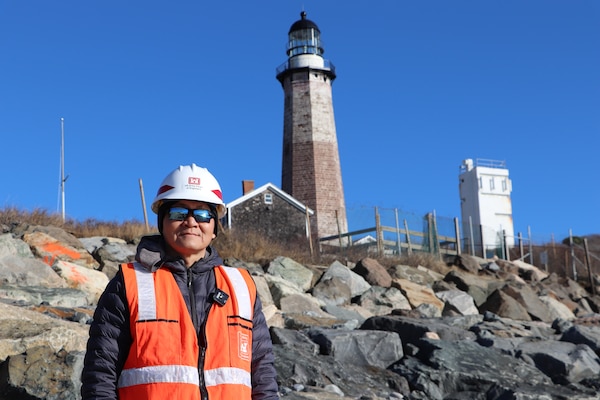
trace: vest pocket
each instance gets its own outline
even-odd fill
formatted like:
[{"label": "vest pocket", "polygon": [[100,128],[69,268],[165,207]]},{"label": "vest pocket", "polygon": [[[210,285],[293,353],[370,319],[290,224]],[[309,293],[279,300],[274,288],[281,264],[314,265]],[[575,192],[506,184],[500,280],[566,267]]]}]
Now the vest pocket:
[{"label": "vest pocket", "polygon": [[180,325],[178,321],[152,320],[140,321],[136,322],[137,345],[137,355],[140,360],[144,360],[145,365],[157,365],[180,364],[182,351],[181,342],[182,334]]},{"label": "vest pocket", "polygon": [[233,364],[250,362],[252,351],[252,322],[239,317],[235,316],[228,318],[228,332],[230,343],[230,356]]}]

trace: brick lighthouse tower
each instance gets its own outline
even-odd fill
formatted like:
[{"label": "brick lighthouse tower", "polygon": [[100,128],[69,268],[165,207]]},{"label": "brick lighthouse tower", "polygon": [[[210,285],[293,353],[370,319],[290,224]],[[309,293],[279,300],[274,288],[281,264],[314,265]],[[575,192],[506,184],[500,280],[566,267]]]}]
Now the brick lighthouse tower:
[{"label": "brick lighthouse tower", "polygon": [[289,59],[277,69],[277,78],[281,84],[284,92],[284,127],[282,169],[282,189],[315,211],[315,218],[312,223],[312,234],[320,238],[348,231],[344,196],[332,98],[332,83],[336,76],[333,64],[323,58],[323,49],[318,26],[306,17],[304,10],[300,19],[292,24],[288,33],[287,55]]}]

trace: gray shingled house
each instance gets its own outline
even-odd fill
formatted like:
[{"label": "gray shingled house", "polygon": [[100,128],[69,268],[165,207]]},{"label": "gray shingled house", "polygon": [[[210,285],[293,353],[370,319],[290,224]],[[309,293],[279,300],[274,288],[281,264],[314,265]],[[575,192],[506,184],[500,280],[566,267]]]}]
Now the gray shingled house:
[{"label": "gray shingled house", "polygon": [[237,232],[255,232],[277,240],[306,240],[310,231],[310,218],[315,212],[271,183],[266,184],[254,190],[254,181],[242,181],[243,195],[227,204],[228,212],[223,223],[228,228]]}]

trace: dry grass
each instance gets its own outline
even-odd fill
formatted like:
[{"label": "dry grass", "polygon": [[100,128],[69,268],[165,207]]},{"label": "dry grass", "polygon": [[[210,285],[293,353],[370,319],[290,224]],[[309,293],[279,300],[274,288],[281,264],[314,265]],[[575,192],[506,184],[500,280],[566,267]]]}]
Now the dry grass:
[{"label": "dry grass", "polygon": [[[353,248],[325,247],[321,249],[315,244],[311,255],[309,243],[303,240],[294,243],[270,240],[259,234],[247,233],[242,234],[221,229],[219,235],[215,241],[215,246],[223,258],[235,258],[248,262],[263,264],[279,256],[286,256],[304,264],[327,265],[337,260],[343,263],[357,262],[366,257],[376,258],[385,267],[401,264],[415,267],[419,265],[440,273],[446,272],[446,265],[439,257],[426,253],[404,254],[400,257],[378,257],[364,248]],[[41,209],[35,209],[31,211],[22,210],[15,207],[6,207],[0,210],[0,231],[11,231],[15,226],[23,224],[60,227],[78,238],[98,236],[121,238],[131,243],[143,235],[157,231],[153,225],[147,230],[144,223],[134,220],[122,222],[101,221],[94,219],[79,221],[68,219],[63,222],[61,215]],[[534,247],[535,259],[539,261],[541,252],[546,252],[549,260],[548,271],[567,276],[571,275],[570,248],[564,245]],[[591,270],[597,273],[600,269],[599,257],[593,253],[600,251],[600,235],[590,235]],[[581,249],[575,249],[577,260],[585,260],[585,255]],[[578,267],[580,276],[587,275],[584,264],[579,262]],[[511,259],[519,258],[517,254],[512,254]]]},{"label": "dry grass", "polygon": [[[84,237],[101,236],[122,238],[130,243],[140,236],[149,233],[144,223],[134,220],[122,222],[109,222],[90,219],[79,221],[68,219],[63,222],[61,214],[55,213],[51,213],[46,210],[40,209],[35,209],[31,211],[22,210],[15,207],[6,207],[0,210],[0,225],[5,225],[9,227],[22,224],[46,226],[54,226],[62,228],[75,236],[80,238]],[[150,231],[156,230],[154,227],[150,227]]]}]

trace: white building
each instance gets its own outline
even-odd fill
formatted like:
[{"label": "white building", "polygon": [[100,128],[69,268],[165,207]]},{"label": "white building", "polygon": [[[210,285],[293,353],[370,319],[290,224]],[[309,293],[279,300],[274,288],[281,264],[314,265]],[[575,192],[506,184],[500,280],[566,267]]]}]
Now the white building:
[{"label": "white building", "polygon": [[499,161],[483,159],[465,159],[460,167],[459,186],[463,235],[467,249],[474,249],[475,255],[482,255],[482,249],[489,252],[502,247],[502,237],[506,235],[506,245],[511,248],[515,245],[511,198],[512,184],[504,161]]}]

